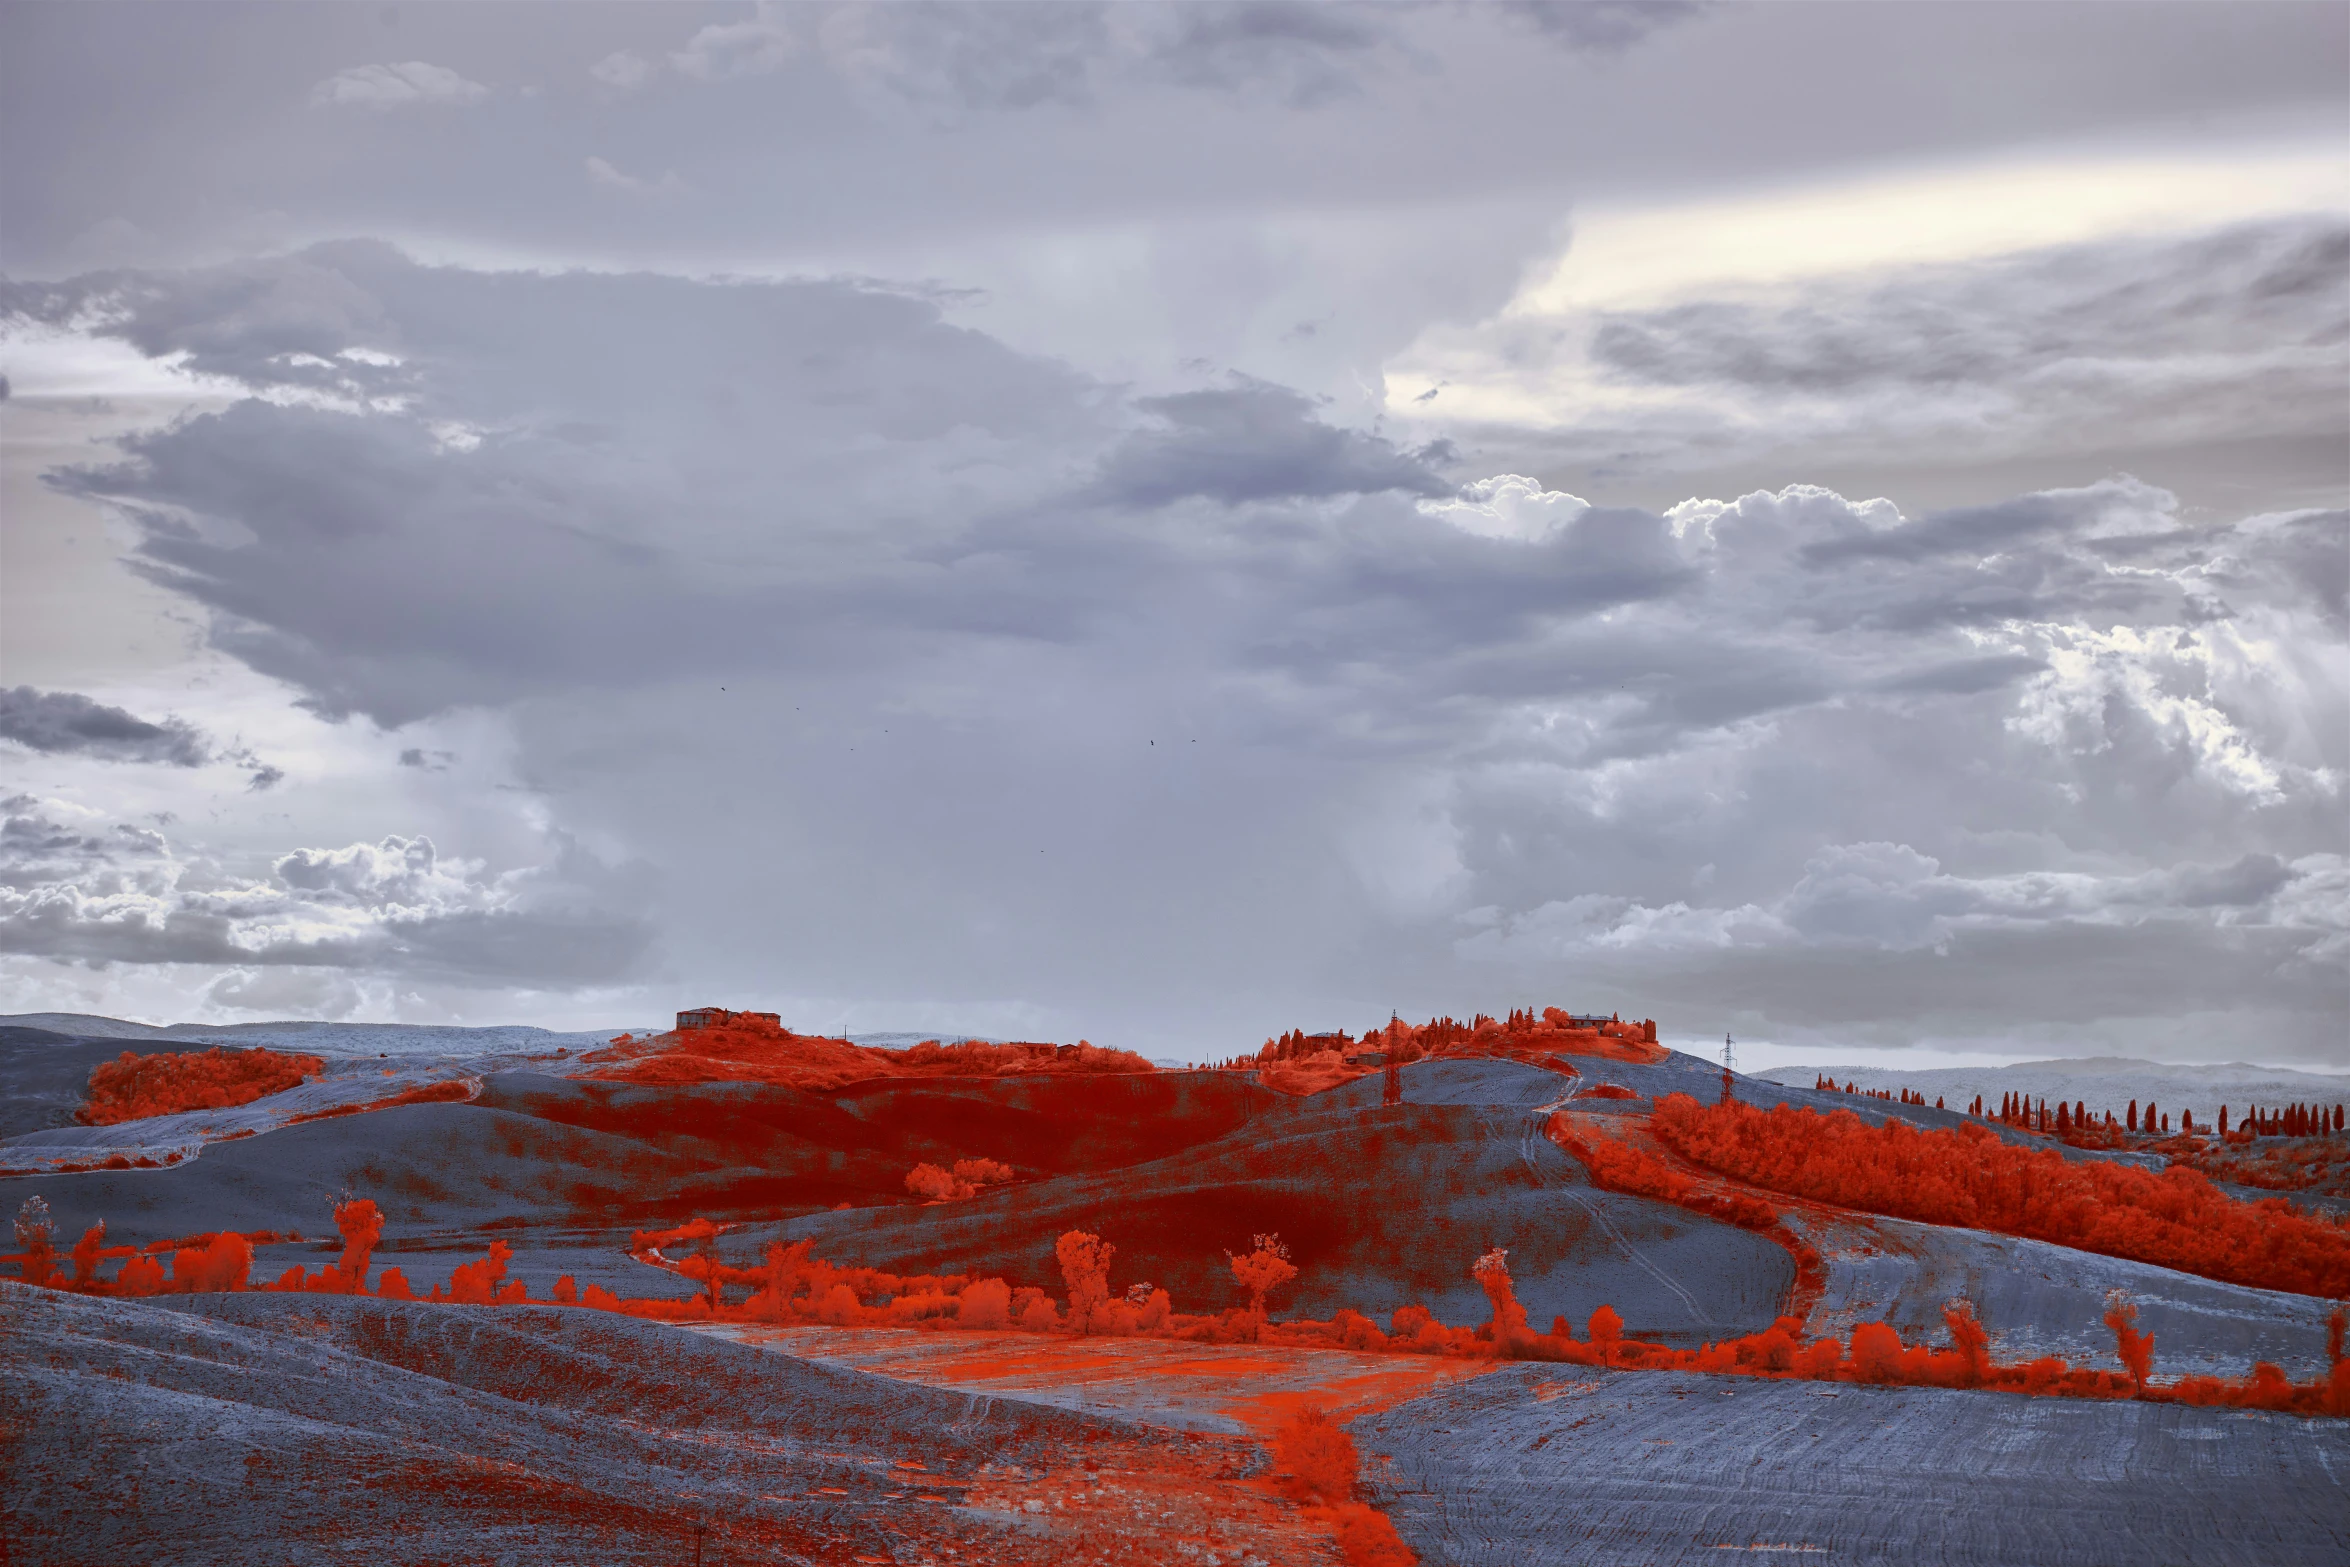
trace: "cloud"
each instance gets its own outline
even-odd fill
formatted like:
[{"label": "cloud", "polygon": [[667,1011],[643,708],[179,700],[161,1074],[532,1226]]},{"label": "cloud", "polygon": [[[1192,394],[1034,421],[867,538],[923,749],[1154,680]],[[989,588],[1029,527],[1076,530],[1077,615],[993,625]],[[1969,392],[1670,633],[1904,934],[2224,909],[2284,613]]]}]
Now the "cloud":
[{"label": "cloud", "polygon": [[1228,92],[1259,91],[1290,106],[1305,107],[1356,89],[1359,72],[1397,43],[1376,9],[1244,0],[1240,3],[1189,4],[1165,8],[1166,29],[1143,53],[1144,74],[1186,86]]},{"label": "cloud", "polygon": [[1006,111],[1081,106],[1151,88],[1169,88],[1306,109],[1356,92],[1364,75],[1393,58],[1425,59],[1408,41],[1406,11],[1277,0],[1214,0],[1160,6],[1077,3],[959,5],[917,3],[839,7],[825,19],[820,36],[825,60],[839,76],[868,95],[939,111]]},{"label": "cloud", "polygon": [[1622,54],[1658,32],[1690,22],[1712,8],[1701,0],[1503,0],[1498,10],[1547,39],[1574,52],[1608,55]]},{"label": "cloud", "polygon": [[[1561,281],[1591,241],[1590,284],[1532,283],[1506,308],[1475,327],[1436,326],[1386,367],[1388,408],[1539,455],[1550,471],[1580,463],[1607,474],[1661,473],[1800,455],[1811,463],[1931,463],[2237,440],[2331,440],[2340,434],[2328,398],[2350,369],[2350,301],[2337,282],[2350,256],[2350,225],[2322,210],[2202,227],[2178,212],[2160,229],[1917,262],[1890,255],[1868,265],[1791,254],[1787,279],[1686,277],[1648,290],[1642,278],[1672,273],[1671,252],[1642,267],[1629,241],[1612,254],[1602,213],[1568,249]],[[1677,243],[1709,255],[1733,243],[1689,233]],[[1444,396],[1420,411],[1414,400],[1441,382]]]},{"label": "cloud", "polygon": [[1556,960],[1594,951],[1665,959],[1708,950],[1795,948],[1947,953],[1971,935],[2044,933],[2060,927],[2138,927],[2158,920],[2269,936],[2278,958],[2320,965],[2350,955],[2350,858],[2322,852],[2287,862],[2258,853],[2218,867],[2191,863],[2130,875],[2040,871],[1969,877],[1945,873],[1937,860],[1900,843],[1870,842],[1834,845],[1808,861],[1796,883],[1771,904],[1707,908],[1680,901],[1653,907],[1626,898],[1586,893],[1505,918],[1492,909],[1478,911],[1473,932],[1455,943],[1462,955],[1480,961]]},{"label": "cloud", "polygon": [[490,95],[490,89],[450,68],[417,61],[401,63],[371,64],[345,69],[313,86],[309,99],[312,107],[347,108],[380,111],[432,105],[466,105],[481,102]]},{"label": "cloud", "polygon": [[620,92],[630,92],[644,86],[655,72],[652,63],[631,51],[621,50],[608,55],[589,68],[590,76],[603,85]]},{"label": "cloud", "polygon": [[1558,535],[1590,509],[1588,502],[1564,492],[1548,490],[1537,480],[1519,475],[1502,475],[1465,485],[1456,497],[1421,502],[1421,510],[1465,532],[1483,537],[1538,542]]},{"label": "cloud", "polygon": [[797,50],[796,41],[782,20],[780,7],[767,0],[759,0],[752,17],[741,22],[709,24],[696,31],[683,47],[668,57],[677,73],[703,82],[770,74],[782,68]]},{"label": "cloud", "polygon": [[29,685],[0,690],[0,738],[49,754],[74,754],[115,761],[162,763],[180,767],[203,767],[211,758],[211,749],[201,732],[181,719],[167,718],[158,723],[142,720],[120,708],[104,705],[78,693],[39,691]]},{"label": "cloud", "polygon": [[673,170],[667,171],[657,180],[649,180],[627,174],[602,158],[591,155],[584,160],[584,167],[591,182],[602,187],[638,194],[673,194],[685,191],[687,187]]},{"label": "cloud", "polygon": [[1329,426],[1318,419],[1312,402],[1292,390],[1242,378],[1230,387],[1140,399],[1136,406],[1159,423],[1131,434],[1105,461],[1094,492],[1117,504],[1154,508],[1194,496],[1231,504],[1275,498],[1321,497],[1403,491],[1433,496],[1450,490],[1420,456],[1398,450],[1387,440]]},{"label": "cloud", "polygon": [[186,857],[159,831],[103,821],[87,809],[20,795],[0,802],[0,953],[78,964],[181,964],[325,968],[464,984],[584,985],[626,976],[647,953],[649,936],[640,922],[615,907],[630,880],[559,837],[541,864],[493,874],[482,862],[442,857],[429,838],[396,836],[334,849],[296,849],[277,858],[264,875],[240,875],[202,857]]}]

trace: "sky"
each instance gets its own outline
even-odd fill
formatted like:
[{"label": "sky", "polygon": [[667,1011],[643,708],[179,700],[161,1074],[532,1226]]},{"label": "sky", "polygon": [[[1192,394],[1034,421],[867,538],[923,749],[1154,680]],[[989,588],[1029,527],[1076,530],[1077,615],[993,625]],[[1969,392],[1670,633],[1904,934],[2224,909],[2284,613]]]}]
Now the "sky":
[{"label": "sky", "polygon": [[64,5],[14,0],[0,24],[0,1007],[182,1021],[642,1024],[694,1004],[761,1008],[808,1032],[937,1031],[1113,1043],[1166,1059],[1222,1059],[1277,1033],[1547,1004],[1655,1018],[1668,1042],[1740,1039],[1743,1058],[1933,1064],[2101,1054],[2350,1070],[2350,10],[2327,4],[1716,4]]}]

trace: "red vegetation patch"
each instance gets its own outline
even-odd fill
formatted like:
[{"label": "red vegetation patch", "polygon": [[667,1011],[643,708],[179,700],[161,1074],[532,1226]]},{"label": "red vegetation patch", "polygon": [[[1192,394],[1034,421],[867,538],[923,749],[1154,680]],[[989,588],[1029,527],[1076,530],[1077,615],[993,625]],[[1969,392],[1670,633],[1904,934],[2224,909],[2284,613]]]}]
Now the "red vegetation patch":
[{"label": "red vegetation patch", "polygon": [[[723,1226],[698,1218],[685,1225],[636,1236],[637,1257],[707,1283],[691,1300],[620,1299],[595,1286],[577,1292],[568,1277],[557,1284],[556,1303],[664,1320],[1145,1337],[1222,1345],[1248,1341],[1277,1346],[1875,1383],[1997,1389],[2044,1396],[2154,1399],[2313,1414],[2350,1415],[2350,1361],[2342,1357],[2345,1322],[2340,1312],[2329,1335],[2331,1373],[2307,1384],[2292,1384],[2273,1364],[2257,1363],[2246,1380],[2193,1377],[2163,1386],[2151,1381],[2154,1345],[2118,1294],[2105,1314],[2127,1373],[2075,1369],[2053,1356],[2009,1366],[1989,1361],[1987,1333],[1963,1300],[1945,1311],[1952,1349],[1905,1345],[1887,1323],[1861,1324],[1851,1340],[1801,1341],[1802,1319],[1784,1316],[1762,1333],[1686,1351],[1624,1338],[1620,1315],[1602,1305],[1579,1342],[1563,1317],[1536,1334],[1516,1298],[1502,1247],[1486,1251],[1471,1270],[1492,1306],[1492,1320],[1475,1328],[1445,1326],[1422,1305],[1397,1309],[1386,1332],[1357,1311],[1341,1310],[1330,1320],[1266,1321],[1263,1298],[1296,1275],[1277,1239],[1263,1235],[1232,1270],[1252,1296],[1251,1308],[1198,1317],[1173,1313],[1166,1292],[1140,1283],[1115,1297],[1109,1277],[1117,1249],[1091,1233],[1068,1231],[1055,1250],[1069,1291],[1066,1316],[1041,1289],[963,1275],[903,1277],[814,1258],[810,1242],[768,1246],[763,1268],[729,1267],[715,1251]],[[148,1257],[129,1255],[112,1281],[96,1277],[98,1263],[129,1248],[105,1248],[101,1223],[74,1248],[72,1281],[60,1277],[45,1210],[35,1198],[18,1216],[16,1261],[26,1282],[88,1294],[136,1296],[177,1289],[243,1289],[252,1254],[246,1238],[229,1231],[175,1253],[171,1279]],[[294,1265],[266,1289],[359,1295],[383,1219],[371,1201],[360,1198],[334,1210],[346,1246],[338,1262],[309,1277]],[[485,1258],[458,1266],[445,1293],[438,1285],[424,1299],[479,1305],[528,1302],[522,1282],[505,1280],[511,1248],[495,1240]],[[1343,1509],[1334,1492],[1336,1459],[1307,1441],[1286,1460],[1297,1485]],[[384,1298],[415,1299],[404,1275],[389,1269],[376,1292]],[[694,1242],[694,1257],[670,1264],[657,1247],[675,1241]],[[1357,1518],[1355,1537],[1377,1544],[1377,1529]],[[728,1301],[730,1286],[750,1287],[748,1299]]]},{"label": "red vegetation patch", "polygon": [[[1779,1215],[1771,1205],[1746,1193],[1708,1190],[1639,1147],[1607,1136],[1578,1137],[1560,1116],[1553,1116],[1550,1128],[1551,1139],[1586,1166],[1594,1183],[1604,1189],[1666,1201],[1748,1229],[1767,1232],[1779,1224]],[[1805,1259],[1798,1254],[1799,1271]]]},{"label": "red vegetation patch", "polygon": [[280,1053],[263,1048],[243,1049],[216,1047],[204,1053],[137,1055],[127,1051],[92,1070],[85,1102],[76,1117],[84,1125],[105,1125],[191,1110],[233,1108],[288,1089],[323,1073],[321,1057]]},{"label": "red vegetation patch", "polygon": [[759,1082],[799,1088],[830,1088],[853,1082],[906,1077],[998,1077],[1043,1074],[1150,1073],[1156,1068],[1134,1053],[1079,1042],[1070,1046],[1033,1042],[943,1044],[928,1040],[902,1051],[862,1046],[837,1038],[798,1035],[780,1027],[739,1020],[729,1026],[673,1031],[639,1040],[623,1034],[608,1048],[587,1054],[581,1060],[599,1069],[580,1076],[592,1080],[673,1086],[717,1082]]},{"label": "red vegetation patch", "polygon": [[452,1080],[418,1086],[380,1100],[343,1105],[289,1117],[286,1124],[293,1125],[415,1104],[459,1102],[470,1099],[475,1091],[474,1086],[462,1080]]},{"label": "red vegetation patch", "polygon": [[2154,1145],[2151,1151],[2162,1153],[2174,1163],[2195,1169],[2212,1179],[2270,1191],[2307,1191],[2350,1197],[2350,1143],[2341,1136],[2320,1134],[2254,1146],[2252,1135],[2233,1136],[2215,1145],[2198,1138],[2179,1137]]},{"label": "red vegetation patch", "polygon": [[2350,1295],[2350,1227],[2303,1213],[2281,1198],[2246,1204],[2226,1197],[2198,1172],[2177,1165],[2158,1173],[2105,1161],[2068,1159],[2054,1150],[2015,1147],[1978,1124],[1947,1131],[1922,1131],[1894,1117],[1874,1129],[1848,1110],[1823,1114],[1783,1105],[1764,1111],[1742,1104],[1706,1106],[1677,1093],[1659,1103],[1650,1126],[1659,1141],[1694,1163],[1771,1190],[1922,1222],[1998,1231],[2260,1288],[2333,1298]]},{"label": "red vegetation patch", "polygon": [[1619,1100],[1635,1100],[1642,1097],[1631,1089],[1616,1084],[1598,1083],[1585,1088],[1574,1095],[1575,1099]]},{"label": "red vegetation patch", "polygon": [[1341,1031],[1319,1034],[1292,1031],[1266,1041],[1256,1054],[1224,1062],[1225,1069],[1258,1071],[1262,1084],[1281,1092],[1300,1095],[1318,1093],[1391,1065],[1429,1059],[1495,1057],[1519,1060],[1574,1076],[1575,1069],[1557,1056],[1578,1055],[1638,1064],[1661,1063],[1670,1053],[1657,1042],[1654,1021],[1628,1022],[1615,1018],[1579,1018],[1553,1006],[1537,1016],[1531,1009],[1514,1010],[1501,1019],[1479,1014],[1466,1023],[1444,1016],[1416,1026],[1396,1019],[1367,1031],[1359,1040]]},{"label": "red vegetation patch", "polygon": [[1011,1166],[981,1157],[956,1159],[950,1169],[926,1162],[917,1164],[906,1176],[904,1184],[908,1192],[935,1202],[966,1200],[974,1196],[986,1185],[1006,1183],[1014,1178]]}]

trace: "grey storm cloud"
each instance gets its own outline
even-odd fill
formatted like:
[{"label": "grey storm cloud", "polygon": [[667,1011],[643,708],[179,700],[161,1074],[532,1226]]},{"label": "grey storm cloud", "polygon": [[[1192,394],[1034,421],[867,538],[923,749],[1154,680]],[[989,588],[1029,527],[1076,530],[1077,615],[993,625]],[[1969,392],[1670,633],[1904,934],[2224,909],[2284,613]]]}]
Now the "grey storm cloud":
[{"label": "grey storm cloud", "polygon": [[[2339,389],[2350,347],[2350,298],[2339,282],[2350,259],[2350,225],[2313,215],[2160,238],[2112,238],[1952,266],[1919,266],[1640,310],[1599,311],[1590,321],[1521,323],[1509,328],[1505,350],[1517,364],[1587,365],[1602,388],[1670,393],[1641,416],[1596,406],[1585,427],[1550,439],[1560,456],[1645,449],[1660,466],[1687,465],[1757,446],[1898,458],[2292,437],[2338,439]],[[1766,405],[1778,416],[1758,430],[1755,411]]]},{"label": "grey storm cloud", "polygon": [[1426,496],[1449,495],[1455,486],[1442,481],[1419,455],[1400,451],[1387,440],[1329,426],[1318,417],[1310,400],[1287,388],[1246,380],[1231,387],[1139,399],[1137,407],[1163,424],[1128,436],[1106,459],[1094,493],[1113,505],[1153,507],[1196,496],[1231,505],[1247,502],[1403,491]]},{"label": "grey storm cloud", "polygon": [[238,878],[29,809],[20,881],[17,949],[129,960],[377,964],[388,972],[579,975],[640,960],[649,927],[696,963],[806,995],[990,996],[1052,987],[1088,1006],[1180,1015],[1196,996],[1399,993],[1489,1006],[1496,990],[1612,995],[1657,1017],[1694,1005],[1812,1028],[2001,1035],[2059,1016],[2188,1050],[2211,1012],[2243,1005],[2282,1055],[2322,1054],[2343,993],[2343,516],[2309,511],[2213,519],[2126,475],[1919,514],[1803,484],[1655,510],[1591,505],[1519,474],[1458,479],[1475,455],[1410,449],[1261,378],[1141,395],[945,320],[932,300],[843,282],[733,282],[425,267],[380,244],[341,244],[226,267],[9,285],[19,318],[73,321],[251,389],[230,407],[125,438],[119,458],[51,476],[129,522],[141,571],[211,613],[211,642],[333,712],[393,727],[494,707],[562,829],[661,865],[671,880],[624,896],[587,864],[531,876],[453,865],[411,836],[283,856]]},{"label": "grey storm cloud", "polygon": [[1623,52],[1661,30],[1692,21],[1709,9],[1709,0],[1503,0],[1499,9],[1544,37],[1572,49],[1606,54]]},{"label": "grey storm cloud", "polygon": [[74,692],[41,692],[28,685],[0,690],[0,737],[43,753],[84,755],[108,760],[167,764],[182,767],[201,767],[211,759],[211,747],[196,727],[173,717],[155,723]]},{"label": "grey storm cloud", "polygon": [[[918,3],[840,8],[810,29],[825,63],[852,84],[932,109],[1015,111],[1047,106],[1085,106],[1140,86],[1161,85],[1306,109],[1361,92],[1369,78],[1398,68],[1428,72],[1438,64],[1416,37],[1430,7],[1406,5],[1339,5],[1310,0],[1209,0],[1170,6],[1011,2],[971,6]],[[1613,56],[1700,14],[1702,7],[1673,0],[1602,0],[1568,6],[1531,2],[1508,8],[1509,18],[1543,41],[1570,52]],[[784,25],[782,12],[762,12],[762,22],[737,25],[771,31]]]}]

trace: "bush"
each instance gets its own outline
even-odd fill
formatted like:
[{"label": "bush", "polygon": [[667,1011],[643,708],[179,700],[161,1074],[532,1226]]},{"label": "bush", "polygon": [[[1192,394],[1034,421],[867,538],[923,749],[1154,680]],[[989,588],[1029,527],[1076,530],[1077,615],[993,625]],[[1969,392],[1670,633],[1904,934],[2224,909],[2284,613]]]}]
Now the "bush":
[{"label": "bush", "polygon": [[1004,1329],[1010,1326],[1010,1288],[1001,1279],[986,1279],[968,1286],[959,1297],[958,1319],[964,1327],[976,1329]]},{"label": "bush", "polygon": [[1274,1459],[1283,1491],[1294,1500],[1333,1504],[1351,1500],[1359,1468],[1358,1455],[1350,1437],[1320,1408],[1308,1405],[1277,1429],[1274,1438]]},{"label": "bush", "polygon": [[318,1056],[280,1053],[263,1048],[239,1050],[217,1047],[203,1053],[139,1055],[127,1051],[92,1070],[85,1101],[76,1118],[86,1125],[105,1125],[191,1110],[235,1107],[299,1085],[323,1072],[325,1062]]}]

